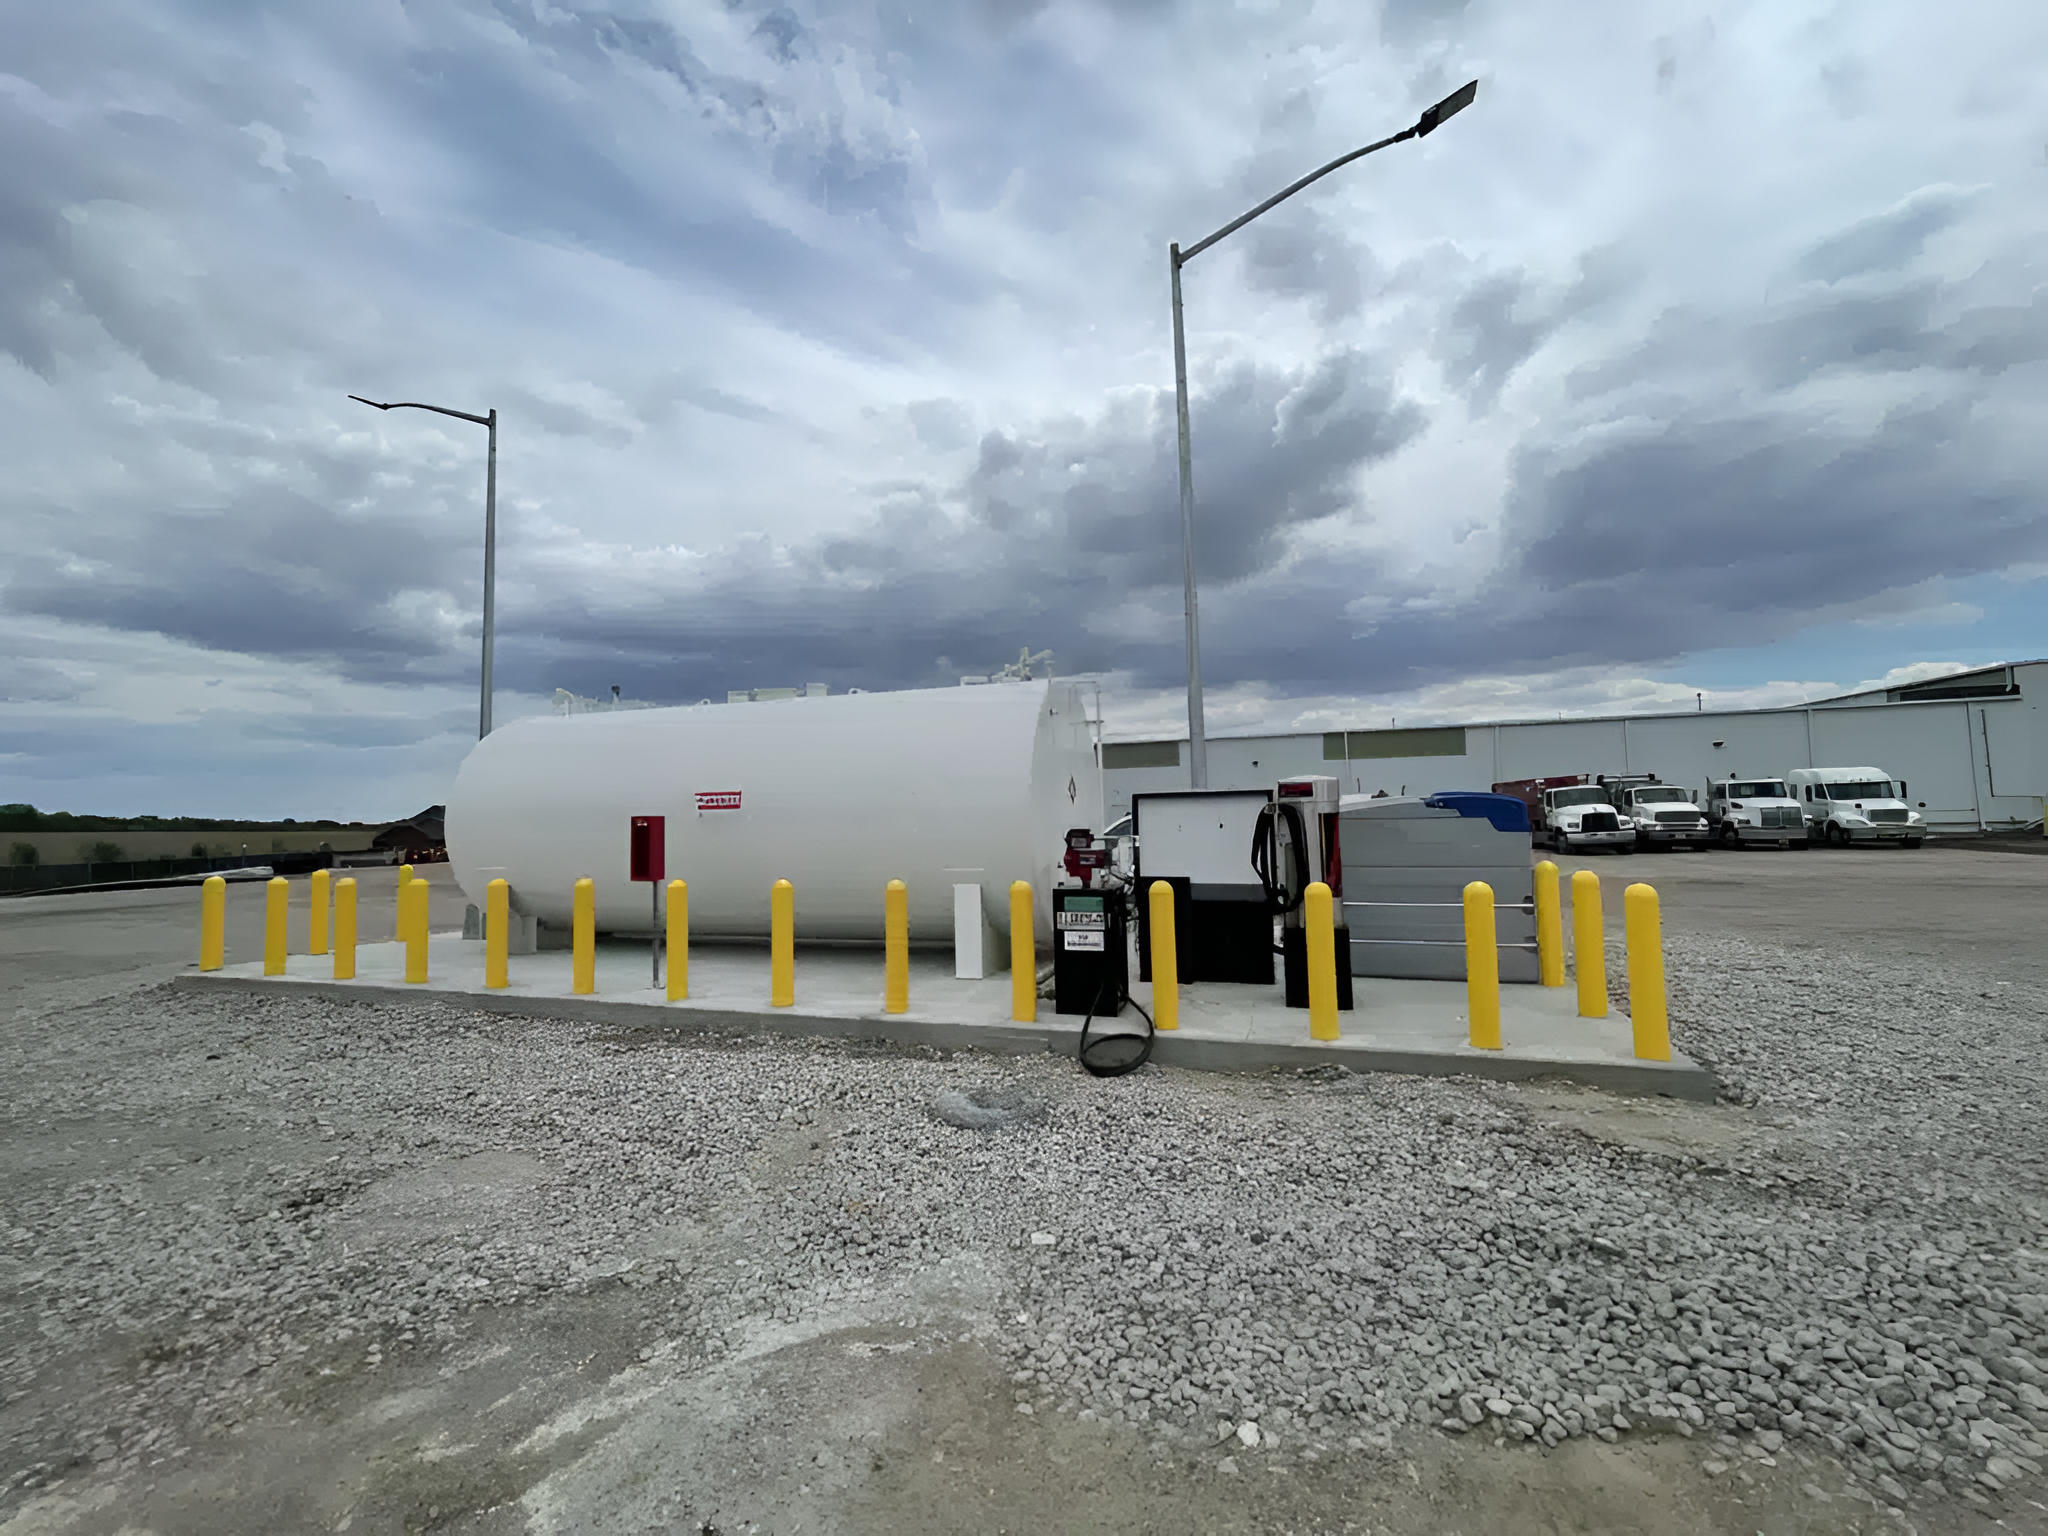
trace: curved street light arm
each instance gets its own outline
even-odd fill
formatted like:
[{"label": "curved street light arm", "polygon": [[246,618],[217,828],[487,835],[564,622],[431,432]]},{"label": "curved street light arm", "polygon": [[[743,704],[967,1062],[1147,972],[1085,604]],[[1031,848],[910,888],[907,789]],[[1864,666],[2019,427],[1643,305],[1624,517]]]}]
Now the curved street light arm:
[{"label": "curved street light arm", "polygon": [[1349,163],[1378,150],[1417,136],[1418,130],[1412,127],[1385,139],[1345,154],[1295,182],[1282,191],[1208,236],[1180,252],[1179,261],[1183,264],[1206,249],[1314,182]]},{"label": "curved street light arm", "polygon": [[351,394],[347,397],[382,411],[401,408],[415,408],[427,410],[489,427],[492,423],[491,418],[449,408],[415,402],[402,402],[382,403]]},{"label": "curved street light arm", "polygon": [[1426,136],[1448,118],[1472,103],[1476,96],[1477,80],[1466,84],[1450,96],[1423,112],[1415,125],[1387,138],[1345,154],[1298,180],[1245,214],[1177,254],[1176,265],[1183,264],[1207,248],[1328,174],[1366,155],[1407,139]]}]

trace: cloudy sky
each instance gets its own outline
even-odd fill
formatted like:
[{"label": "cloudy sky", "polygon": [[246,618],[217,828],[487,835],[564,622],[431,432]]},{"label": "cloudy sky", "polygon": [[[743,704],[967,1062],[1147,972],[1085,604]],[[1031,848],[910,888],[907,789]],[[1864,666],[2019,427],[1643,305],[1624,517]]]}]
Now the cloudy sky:
[{"label": "cloudy sky", "polygon": [[1324,160],[1395,130],[1468,77],[1479,101],[1440,132],[1351,166],[1197,259],[1185,273],[1210,730],[1380,723],[1814,697],[1887,675],[2047,652],[2048,484],[2048,9],[2035,4],[1428,0],[893,0],[419,0],[304,6],[185,0],[0,5],[0,798],[84,811],[388,817],[441,797],[474,732],[484,431],[351,403],[349,393],[501,412],[498,718],[545,710],[555,688],[683,703],[745,686],[921,687],[1050,647],[1060,670],[1105,675],[1113,734],[1181,729],[1182,627],[1165,258]]}]

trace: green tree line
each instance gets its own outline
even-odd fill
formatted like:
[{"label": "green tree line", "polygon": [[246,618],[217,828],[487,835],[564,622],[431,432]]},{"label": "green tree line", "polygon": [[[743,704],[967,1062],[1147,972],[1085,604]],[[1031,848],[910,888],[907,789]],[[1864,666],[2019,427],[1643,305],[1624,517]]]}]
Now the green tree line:
[{"label": "green tree line", "polygon": [[137,831],[270,831],[307,828],[329,830],[366,825],[360,822],[343,823],[335,820],[299,821],[288,817],[280,821],[227,820],[210,818],[145,816],[113,817],[74,814],[60,811],[44,812],[29,804],[0,804],[0,832]]}]

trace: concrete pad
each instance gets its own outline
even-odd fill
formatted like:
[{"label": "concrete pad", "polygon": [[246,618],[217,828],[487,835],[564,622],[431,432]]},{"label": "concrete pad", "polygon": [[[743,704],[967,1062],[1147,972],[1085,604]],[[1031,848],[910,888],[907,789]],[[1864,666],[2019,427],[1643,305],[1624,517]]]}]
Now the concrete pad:
[{"label": "concrete pad", "polygon": [[[877,949],[799,947],[793,1008],[770,1007],[766,947],[699,943],[690,951],[688,999],[670,1003],[653,983],[646,945],[611,941],[598,945],[595,994],[571,991],[571,956],[563,950],[509,957],[507,989],[483,987],[483,944],[441,934],[429,941],[429,982],[405,984],[403,946],[390,942],[359,945],[355,980],[335,982],[330,957],[290,955],[283,977],[264,977],[260,961],[180,976],[178,985],[314,991],[372,999],[425,996],[499,1013],[579,1019],[696,1032],[758,1032],[866,1038],[945,1048],[1076,1055],[1081,1019],[1057,1015],[1043,998],[1034,1024],[1011,1021],[1009,976],[964,980],[953,976],[950,952],[912,952],[909,1012],[897,1015],[882,1012],[883,962]],[[1678,1051],[1668,1063],[1635,1058],[1630,1021],[1617,1011],[1600,1020],[1577,1018],[1574,988],[1502,987],[1502,1051],[1470,1047],[1463,983],[1362,978],[1354,980],[1357,1007],[1340,1018],[1340,1041],[1312,1041],[1305,1010],[1286,1008],[1280,987],[1201,983],[1180,988],[1180,1028],[1157,1035],[1152,1058],[1164,1065],[1232,1072],[1336,1063],[1352,1070],[1519,1079],[1556,1076],[1619,1092],[1712,1101],[1717,1091],[1713,1075]],[[1143,1029],[1133,1010],[1096,1026],[1103,1033]],[[1131,995],[1150,1012],[1152,987],[1134,982]]]}]

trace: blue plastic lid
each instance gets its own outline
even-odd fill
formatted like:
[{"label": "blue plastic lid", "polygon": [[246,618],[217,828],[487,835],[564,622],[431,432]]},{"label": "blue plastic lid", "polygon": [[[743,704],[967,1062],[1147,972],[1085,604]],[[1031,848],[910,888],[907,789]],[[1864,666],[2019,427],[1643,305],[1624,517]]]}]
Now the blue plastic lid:
[{"label": "blue plastic lid", "polygon": [[1434,794],[1424,799],[1424,804],[1436,808],[1456,810],[1462,817],[1487,819],[1498,831],[1529,833],[1531,828],[1527,804],[1521,798],[1487,792],[1467,791],[1448,791]]}]

